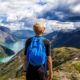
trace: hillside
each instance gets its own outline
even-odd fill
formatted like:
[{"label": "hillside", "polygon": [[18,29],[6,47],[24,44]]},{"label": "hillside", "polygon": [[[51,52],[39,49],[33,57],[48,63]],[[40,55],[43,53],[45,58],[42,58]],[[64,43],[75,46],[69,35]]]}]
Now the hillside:
[{"label": "hillside", "polygon": [[52,48],[55,47],[53,48],[64,47],[71,47],[80,48],[80,28],[76,28],[75,30],[69,30],[71,29],[67,30],[54,31],[44,36],[47,38],[51,41],[52,47]]},{"label": "hillside", "polygon": [[0,26],[0,43],[8,42],[6,43],[15,42],[17,39],[17,37],[11,34],[11,30],[9,28],[2,26]]},{"label": "hillside", "polygon": [[54,69],[54,71],[53,69],[54,75],[53,76],[54,80],[80,80],[80,49],[72,48],[68,48],[62,47],[64,48],[57,48],[53,49],[54,57],[54,66],[53,64]]},{"label": "hillside", "polygon": [[[78,79],[80,76],[79,77],[80,73],[80,67],[79,69],[80,63],[80,54],[78,53],[80,53],[80,49],[67,47],[64,47],[60,48],[54,48],[52,51],[52,58],[54,59],[53,62],[54,60],[53,64],[54,62],[53,67],[54,76],[53,74],[54,78],[53,76],[54,79],[52,80],[63,80],[65,79],[62,79],[63,75],[66,79],[65,80],[73,80],[74,79],[71,79],[75,77],[76,79],[75,80],[80,80]],[[10,61],[4,64],[0,64],[0,70],[1,74],[0,72],[0,77],[2,80],[15,79],[20,80],[24,80],[24,75],[22,66],[23,62],[22,62],[24,50],[21,50],[18,54],[13,57]],[[72,55],[73,55],[76,57],[70,58],[68,58]],[[79,55],[76,56],[76,54],[79,54]]]},{"label": "hillside", "polygon": [[11,34],[15,36],[20,39],[25,39],[34,35],[34,32],[30,30],[16,30],[11,33]]},{"label": "hillside", "polygon": [[1,31],[9,33],[10,31],[10,29],[6,27],[2,26],[0,26],[0,29]]},{"label": "hillside", "polygon": [[0,58],[10,56],[14,54],[14,52],[13,51],[9,49],[4,46],[0,45]]},{"label": "hillside", "polygon": [[53,43],[52,47],[64,47],[62,46],[69,47],[73,47],[80,48],[80,28],[70,31],[60,31],[57,36],[55,40],[53,40],[52,45]]},{"label": "hillside", "polygon": [[19,71],[20,70],[22,66],[22,61],[21,63],[20,56],[22,60],[23,52],[23,50],[21,51],[10,60],[9,62],[5,63],[0,63],[0,80],[9,80],[11,77],[11,79],[16,77],[17,73],[17,71]]}]

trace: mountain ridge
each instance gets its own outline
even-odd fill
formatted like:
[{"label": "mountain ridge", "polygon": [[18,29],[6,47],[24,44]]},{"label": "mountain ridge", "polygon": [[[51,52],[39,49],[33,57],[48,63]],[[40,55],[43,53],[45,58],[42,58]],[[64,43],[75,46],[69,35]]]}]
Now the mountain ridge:
[{"label": "mountain ridge", "polygon": [[10,29],[3,26],[0,26],[0,43],[3,43],[8,42],[6,43],[15,42],[17,39],[18,41],[17,36],[16,38],[13,34],[12,36]]}]

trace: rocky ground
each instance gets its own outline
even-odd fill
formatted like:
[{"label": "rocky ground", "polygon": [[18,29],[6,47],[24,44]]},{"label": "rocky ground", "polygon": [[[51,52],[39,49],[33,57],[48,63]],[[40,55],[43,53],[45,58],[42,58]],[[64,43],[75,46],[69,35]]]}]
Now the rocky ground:
[{"label": "rocky ground", "polygon": [[[80,80],[80,49],[68,47],[63,47],[59,48],[56,48],[52,49],[53,66],[53,80]],[[16,56],[12,58],[12,60],[7,63],[0,63],[0,80],[25,80],[25,73],[23,73],[23,66],[22,68],[23,64],[23,58],[24,50],[22,50],[16,55],[14,55]]]}]

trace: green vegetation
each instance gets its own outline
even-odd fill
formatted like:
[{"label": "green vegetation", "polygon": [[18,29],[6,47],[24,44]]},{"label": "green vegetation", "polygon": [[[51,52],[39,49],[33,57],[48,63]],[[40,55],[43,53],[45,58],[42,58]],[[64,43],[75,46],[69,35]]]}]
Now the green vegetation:
[{"label": "green vegetation", "polygon": [[[54,58],[54,66],[53,64],[54,68],[54,72],[53,70],[54,76],[53,75],[54,79],[56,76],[57,80],[63,80],[63,78],[64,76],[64,79],[71,80],[80,80],[80,56],[79,58],[80,55],[78,56],[75,55],[78,54],[80,51],[80,49],[73,48],[69,48],[64,47],[60,48],[56,48],[52,50]],[[72,55],[76,56],[74,57],[70,55]],[[57,75],[54,74],[57,73]],[[55,66],[56,63],[56,68]]]},{"label": "green vegetation", "polygon": [[74,68],[78,71],[79,71],[80,74],[80,62],[78,63],[73,64]]},{"label": "green vegetation", "polygon": [[[65,47],[60,47],[62,48],[56,48],[52,49],[52,58],[54,59],[53,62],[54,60],[53,69],[53,80],[80,80],[80,59],[79,55],[77,56],[76,55],[77,54],[80,52],[80,49],[73,48],[67,47],[69,48]],[[24,50],[22,50],[16,55],[14,55],[16,56],[12,58],[12,60],[7,63],[1,64],[0,62],[0,79],[3,80],[9,80],[7,79],[16,80],[25,80],[25,75],[24,77],[25,73],[23,73],[23,67],[22,69],[23,61],[22,63],[23,58]],[[77,57],[74,57],[72,56],[74,58],[68,58],[71,57],[70,55],[71,55],[74,54],[74,56],[75,56]]]},{"label": "green vegetation", "polygon": [[0,58],[1,58],[13,55],[14,53],[12,50],[7,48],[7,47],[0,45]]},{"label": "green vegetation", "polygon": [[0,52],[0,58],[6,56],[7,56],[4,52]]},{"label": "green vegetation", "polygon": [[[22,74],[21,75],[22,70],[21,72],[22,68],[21,70],[23,62],[22,60],[23,58],[23,51],[21,51],[16,55],[14,55],[16,56],[12,58],[9,62],[5,63],[0,63],[0,80],[2,77],[2,80],[9,80],[7,79],[11,78],[11,80],[15,78],[16,78],[17,75],[21,76]],[[21,61],[20,59],[21,56]],[[20,74],[19,75],[19,73],[20,73]]]}]

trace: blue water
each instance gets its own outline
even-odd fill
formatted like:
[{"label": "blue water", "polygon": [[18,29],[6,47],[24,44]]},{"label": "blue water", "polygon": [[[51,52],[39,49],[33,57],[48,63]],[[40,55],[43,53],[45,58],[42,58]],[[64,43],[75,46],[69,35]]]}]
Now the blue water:
[{"label": "blue water", "polygon": [[3,45],[8,48],[14,51],[16,53],[14,55],[2,58],[0,58],[0,62],[4,62],[3,63],[7,62],[13,57],[22,49],[24,48],[25,44],[25,39],[21,39],[23,40],[20,40],[14,43],[4,43]]},{"label": "blue water", "polygon": [[25,39],[21,39],[23,40],[20,40],[14,43],[5,43],[4,46],[14,51],[15,53],[15,54],[21,50],[23,48],[24,48],[25,43]]}]

